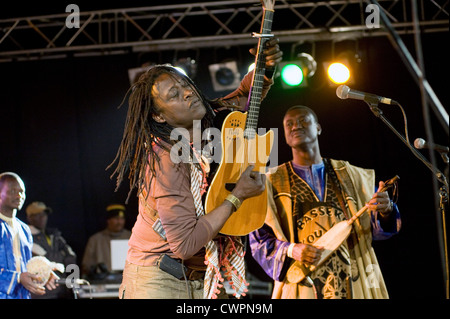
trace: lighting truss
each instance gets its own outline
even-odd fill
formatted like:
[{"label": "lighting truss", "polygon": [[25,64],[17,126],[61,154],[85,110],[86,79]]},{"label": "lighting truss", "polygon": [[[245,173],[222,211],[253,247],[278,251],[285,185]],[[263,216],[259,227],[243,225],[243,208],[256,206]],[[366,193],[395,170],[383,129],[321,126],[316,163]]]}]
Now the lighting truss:
[{"label": "lighting truss", "polygon": [[[174,50],[254,44],[256,40],[250,36],[251,32],[259,31],[262,11],[259,0],[234,0],[232,1],[216,1],[131,8],[90,11],[85,11],[80,7],[80,28],[66,28],[66,19],[69,14],[65,12],[65,7],[61,7],[61,14],[45,15],[30,17],[0,19],[0,62],[29,59],[62,58],[73,56],[120,54],[132,52]],[[277,0],[275,4],[275,14],[272,30],[281,42],[320,41],[352,37],[359,38],[388,35],[383,27],[376,29],[370,29],[365,25],[367,1],[358,0],[314,1],[297,1]],[[448,0],[419,0],[421,32],[449,32]],[[380,4],[398,33],[405,34],[414,32],[409,1],[391,0],[379,0]]]}]

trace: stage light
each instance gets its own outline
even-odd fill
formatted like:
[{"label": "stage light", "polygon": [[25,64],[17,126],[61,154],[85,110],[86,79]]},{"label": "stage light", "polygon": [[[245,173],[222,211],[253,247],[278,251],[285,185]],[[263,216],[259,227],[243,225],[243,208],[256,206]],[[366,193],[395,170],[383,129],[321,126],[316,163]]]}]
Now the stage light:
[{"label": "stage light", "polygon": [[334,86],[344,84],[354,84],[354,62],[353,64],[349,62],[350,60],[346,58],[340,58],[325,62],[323,64],[326,74],[327,79],[330,86]]},{"label": "stage light", "polygon": [[329,78],[333,83],[338,84],[342,84],[347,82],[350,78],[350,72],[349,68],[345,64],[338,62],[334,62],[329,65],[327,69],[327,74]]},{"label": "stage light", "polygon": [[[354,84],[358,74],[358,66],[361,61],[357,43],[356,41],[345,41],[347,42],[334,43],[330,60],[323,63],[324,68],[329,85],[335,87],[333,86],[344,84]],[[336,52],[335,46],[339,45],[340,49]]]},{"label": "stage light", "polygon": [[282,82],[288,86],[299,86],[303,81],[304,76],[303,75],[303,71],[300,65],[298,64],[293,63],[289,63],[285,65],[284,65],[281,70],[281,78]]},{"label": "stage light", "polygon": [[280,63],[280,73],[281,81],[283,88],[307,87],[308,83],[307,79],[312,77],[316,73],[317,64],[314,58],[309,54],[305,53],[301,53],[297,55],[295,60]]},{"label": "stage light", "polygon": [[211,78],[212,79],[213,87],[215,91],[222,91],[235,89],[239,87],[240,81],[240,73],[238,72],[237,63],[236,61],[231,61],[227,62],[214,64],[209,65],[209,69]]},{"label": "stage light", "polygon": [[181,58],[177,60],[173,63],[173,66],[182,73],[192,79],[195,78],[197,71],[197,65],[196,60],[189,58],[191,57],[187,57],[185,58]]}]

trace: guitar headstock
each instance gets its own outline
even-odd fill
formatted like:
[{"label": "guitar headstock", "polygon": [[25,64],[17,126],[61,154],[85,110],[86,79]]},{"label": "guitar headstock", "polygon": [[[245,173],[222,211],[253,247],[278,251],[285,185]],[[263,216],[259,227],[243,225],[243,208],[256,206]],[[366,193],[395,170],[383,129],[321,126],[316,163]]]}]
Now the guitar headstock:
[{"label": "guitar headstock", "polygon": [[267,10],[272,10],[272,11],[274,10],[274,6],[275,0],[261,0],[262,6]]}]

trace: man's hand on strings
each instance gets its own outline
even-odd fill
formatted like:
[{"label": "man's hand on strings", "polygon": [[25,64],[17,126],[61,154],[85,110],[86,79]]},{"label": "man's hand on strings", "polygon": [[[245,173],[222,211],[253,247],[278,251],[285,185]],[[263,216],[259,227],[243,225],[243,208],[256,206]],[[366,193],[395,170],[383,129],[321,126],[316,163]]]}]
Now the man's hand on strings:
[{"label": "man's hand on strings", "polygon": [[321,255],[323,250],[323,247],[317,247],[310,245],[299,243],[300,244],[295,244],[295,245],[292,250],[292,258],[304,264],[309,267],[311,265],[317,265],[317,264],[320,260]]}]

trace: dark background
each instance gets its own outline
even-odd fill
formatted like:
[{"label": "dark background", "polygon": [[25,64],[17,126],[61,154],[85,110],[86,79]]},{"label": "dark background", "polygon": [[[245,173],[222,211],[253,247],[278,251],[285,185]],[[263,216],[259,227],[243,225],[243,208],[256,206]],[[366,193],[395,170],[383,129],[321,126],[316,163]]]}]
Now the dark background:
[{"label": "dark background", "polygon": [[[25,206],[36,200],[42,201],[54,209],[48,223],[48,227],[58,227],[77,254],[80,263],[88,237],[105,226],[104,209],[111,202],[124,202],[129,186],[126,182],[114,193],[115,184],[106,168],[114,158],[121,140],[127,107],[118,108],[129,86],[128,69],[136,67],[147,60],[163,63],[173,61],[174,52],[155,53],[52,60],[0,63],[1,84],[0,91],[0,142],[1,148],[0,171],[14,171],[23,178],[27,191],[27,201],[17,216],[25,221]],[[285,143],[281,124],[284,111],[292,105],[301,104],[314,108],[319,117],[323,130],[320,140],[322,156],[348,160],[355,165],[376,170],[378,180],[386,180],[396,175],[400,175],[398,204],[402,217],[402,230],[395,238],[374,245],[391,298],[395,299],[418,298],[445,298],[441,254],[438,242],[437,209],[433,203],[432,174],[380,120],[376,118],[363,101],[337,99],[335,92],[336,87],[328,85],[321,63],[329,58],[330,42],[317,42],[316,47],[316,59],[319,64],[318,70],[306,88],[283,89],[277,77],[268,97],[262,103],[260,115],[260,127],[278,129],[278,163],[290,160],[291,153]],[[387,38],[370,38],[359,41],[361,58],[352,88],[385,96],[400,102],[406,112],[411,143],[418,137],[426,138],[419,88]],[[442,104],[448,109],[449,101],[448,68],[448,33],[422,35],[426,76]],[[213,92],[208,65],[229,57],[237,59],[242,76],[253,58],[248,52],[249,47],[197,50],[198,72],[194,80],[207,96],[214,98],[228,92]],[[400,109],[395,106],[380,105],[387,119],[404,135],[404,124]],[[435,143],[448,145],[448,137],[434,113],[430,112]],[[133,196],[128,206],[127,228],[131,229],[137,214],[137,199]],[[248,257],[251,271],[261,279],[268,279]],[[2,10],[2,17],[26,16],[12,9],[8,11]],[[414,52],[413,36],[402,36],[410,51]],[[441,171],[446,170],[442,161],[436,152],[437,165]],[[281,44],[288,60],[291,44]],[[55,13],[43,7],[41,13]],[[91,9],[104,9],[99,4]],[[429,152],[421,151],[428,158]]]}]

